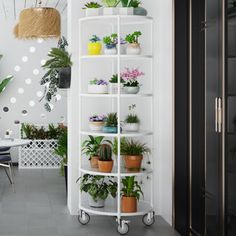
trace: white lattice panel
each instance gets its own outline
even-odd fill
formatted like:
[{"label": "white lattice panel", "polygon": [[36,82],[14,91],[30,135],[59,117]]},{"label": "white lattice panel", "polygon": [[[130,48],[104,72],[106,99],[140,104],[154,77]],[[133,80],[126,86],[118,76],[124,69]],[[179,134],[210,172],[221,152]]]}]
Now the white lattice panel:
[{"label": "white lattice panel", "polygon": [[19,168],[23,169],[24,168],[43,168],[41,169],[48,168],[59,168],[61,163],[61,159],[59,156],[55,155],[54,150],[57,146],[57,140],[32,140],[29,144],[22,147],[21,148],[19,158]]}]

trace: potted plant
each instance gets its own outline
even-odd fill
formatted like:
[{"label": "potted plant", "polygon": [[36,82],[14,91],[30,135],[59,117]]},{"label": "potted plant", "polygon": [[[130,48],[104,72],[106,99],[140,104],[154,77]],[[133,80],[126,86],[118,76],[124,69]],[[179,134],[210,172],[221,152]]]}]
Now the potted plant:
[{"label": "potted plant", "polygon": [[116,8],[120,1],[121,0],[102,0],[103,4],[105,4],[105,7],[103,9],[103,14],[106,15],[115,15],[119,12],[117,12],[117,8]]},{"label": "potted plant", "polygon": [[90,42],[88,44],[88,54],[91,55],[100,55],[101,53],[102,47],[101,40],[98,36],[94,35],[90,38]]},{"label": "potted plant", "polygon": [[[124,129],[129,132],[137,132],[139,131],[140,121],[139,117],[134,113],[131,113],[127,115],[124,121],[125,122]],[[133,103],[130,107],[129,105],[129,111],[132,112],[136,107],[135,103],[134,105]]]},{"label": "potted plant", "polygon": [[80,191],[83,192],[87,193],[89,196],[89,206],[92,207],[97,208],[101,208],[105,206],[105,201],[108,197],[110,195],[114,198],[116,197],[117,193],[117,183],[113,181],[111,177],[106,177],[102,176],[85,174],[80,179]]},{"label": "potted plant", "polygon": [[108,133],[117,133],[117,129],[118,123],[117,113],[109,113],[106,118],[105,121],[105,126],[103,128],[103,132]]},{"label": "potted plant", "polygon": [[127,170],[133,172],[133,171],[138,172],[140,171],[143,158],[143,155],[149,153],[150,151],[146,144],[140,142],[133,139],[130,140],[126,139],[122,144],[122,153],[124,161],[125,167]]},{"label": "potted plant", "polygon": [[134,9],[134,15],[148,16],[147,15],[148,13],[146,9],[142,7],[140,7],[141,1],[137,0],[132,0],[132,3],[131,4]]},{"label": "potted plant", "polygon": [[105,80],[101,79],[99,80],[95,78],[96,79],[92,79],[94,80],[89,81],[88,88],[88,93],[95,94],[107,94],[108,92],[108,84]]},{"label": "potted plant", "polygon": [[99,153],[98,166],[100,172],[106,173],[110,173],[112,171],[113,167],[112,153],[112,149],[110,145],[108,144],[102,144],[99,149]]},{"label": "potted plant", "polygon": [[107,55],[113,55],[117,54],[117,46],[116,48],[118,40],[117,39],[117,34],[115,33],[113,34],[110,35],[112,36],[107,36],[103,38],[103,42],[105,45],[104,53]]},{"label": "potted plant", "polygon": [[126,68],[126,71],[122,73],[121,74],[122,79],[123,77],[124,83],[124,92],[128,94],[137,94],[140,90],[140,83],[138,82],[138,78],[144,75],[144,73],[140,71],[139,70],[138,68],[130,70],[129,68]]},{"label": "potted plant", "polygon": [[102,136],[92,137],[94,136],[89,135],[89,139],[85,140],[82,144],[82,152],[87,156],[89,156],[90,164],[92,168],[98,168],[99,150],[100,147],[102,143],[110,143],[111,145],[111,141],[109,140],[104,140],[104,137]]},{"label": "potted plant", "polygon": [[[114,74],[109,81],[109,93],[112,94],[117,94],[118,92],[118,74]],[[123,93],[123,85],[124,81],[121,76],[120,80],[121,80],[120,88],[120,92]]]},{"label": "potted plant", "polygon": [[135,31],[134,33],[130,34],[127,35],[125,39],[128,44],[126,49],[126,53],[130,55],[137,55],[141,54],[141,49],[139,41],[139,37],[143,34],[139,31]]},{"label": "potted plant", "polygon": [[119,8],[119,14],[122,15],[133,15],[134,9],[133,4],[133,0],[121,0],[122,5],[123,6]]},{"label": "potted plant", "polygon": [[91,131],[97,131],[95,132],[102,131],[102,129],[105,123],[106,116],[102,115],[94,115],[90,117],[89,118],[89,127]]},{"label": "potted plant", "polygon": [[122,194],[121,201],[121,211],[124,213],[132,213],[137,212],[137,202],[140,198],[141,194],[142,196],[143,194],[141,187],[137,181],[135,180],[135,176],[130,176],[122,179],[122,183],[123,187],[121,190],[121,196]]},{"label": "potted plant", "polygon": [[89,2],[85,4],[83,10],[84,8],[86,17],[92,16],[96,16],[101,15],[101,7],[102,7],[99,3],[91,1],[92,2]]}]

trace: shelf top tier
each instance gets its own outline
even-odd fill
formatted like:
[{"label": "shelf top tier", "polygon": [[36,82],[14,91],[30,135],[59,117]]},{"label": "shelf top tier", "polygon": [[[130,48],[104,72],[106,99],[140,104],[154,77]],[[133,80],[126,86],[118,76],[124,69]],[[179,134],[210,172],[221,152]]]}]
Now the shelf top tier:
[{"label": "shelf top tier", "polygon": [[124,25],[125,24],[144,24],[149,22],[153,20],[153,18],[148,16],[127,15],[126,15],[105,15],[101,16],[95,16],[80,18],[79,21],[82,22],[91,22],[99,24],[116,24],[120,19],[120,24]]}]

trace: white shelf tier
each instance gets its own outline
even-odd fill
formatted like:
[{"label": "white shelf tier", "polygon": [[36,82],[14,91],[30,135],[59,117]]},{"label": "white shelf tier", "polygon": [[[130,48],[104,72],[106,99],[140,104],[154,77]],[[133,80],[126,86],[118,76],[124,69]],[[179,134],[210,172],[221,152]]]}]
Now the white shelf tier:
[{"label": "white shelf tier", "polygon": [[79,20],[81,23],[92,22],[96,24],[117,24],[117,21],[119,17],[120,19],[120,24],[123,25],[149,23],[147,22],[153,21],[153,18],[148,16],[127,15],[104,15],[102,16],[95,16],[80,18]]},{"label": "white shelf tier", "polygon": [[118,59],[119,57],[124,60],[128,60],[133,59],[131,60],[140,59],[151,59],[152,57],[152,55],[120,55],[116,54],[118,55],[84,55],[80,56],[80,59],[89,60],[94,60],[99,59],[97,60],[104,59]]},{"label": "white shelf tier", "polygon": [[[80,206],[80,209],[88,213],[98,215],[114,216],[118,216],[118,213],[116,204],[113,203],[109,201],[109,200],[105,202],[105,207],[103,208],[96,208],[90,207],[88,201],[86,200],[82,200],[82,202]],[[146,201],[141,201],[141,199],[138,203],[138,208],[137,212],[133,213],[122,213],[121,211],[121,216],[136,216],[143,215],[153,210],[150,203]]]},{"label": "white shelf tier", "polygon": [[[124,132],[120,134],[120,137],[136,137],[149,136],[153,134],[151,131],[142,131],[138,132]],[[96,136],[113,137],[117,137],[119,136],[118,133],[107,133],[91,131],[81,131],[80,133],[81,135],[85,135],[89,136],[88,135]]]},{"label": "white shelf tier", "polygon": [[[80,171],[85,174],[95,175],[104,176],[109,176],[118,177],[117,168],[115,167],[113,167],[113,171],[110,173],[104,173],[99,171],[98,169],[92,168],[89,166],[84,166],[80,168]],[[145,170],[141,170],[140,172],[127,172],[125,168],[123,167],[122,166],[120,175],[121,177],[130,176],[139,176],[148,175],[153,173],[153,170],[149,168],[145,168]]]},{"label": "white shelf tier", "polygon": [[[118,98],[119,95],[117,94],[95,94],[84,93],[80,94],[81,97],[85,97],[100,98]],[[140,93],[138,94],[120,94],[120,97],[123,98],[131,98],[146,97],[150,97],[154,96],[150,93]]]}]

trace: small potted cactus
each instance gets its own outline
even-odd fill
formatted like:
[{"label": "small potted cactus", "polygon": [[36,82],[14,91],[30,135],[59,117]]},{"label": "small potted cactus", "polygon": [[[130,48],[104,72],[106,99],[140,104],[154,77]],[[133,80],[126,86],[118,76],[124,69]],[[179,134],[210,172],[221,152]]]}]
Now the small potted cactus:
[{"label": "small potted cactus", "polygon": [[118,130],[117,125],[118,127],[118,122],[117,113],[109,113],[106,118],[105,120],[105,124],[103,128],[103,132],[108,133],[117,133]]},{"label": "small potted cactus", "polygon": [[108,84],[105,80],[101,79],[99,80],[95,78],[96,79],[92,79],[94,80],[89,81],[88,88],[88,93],[95,94],[107,94],[108,92]]},{"label": "small potted cactus", "polygon": [[[109,93],[112,94],[118,94],[118,74],[114,74],[109,81]],[[120,93],[123,93],[123,85],[124,81],[121,76],[120,81],[121,79],[120,89]]]},{"label": "small potted cactus", "polygon": [[118,9],[116,8],[120,1],[121,0],[102,0],[102,1],[105,6],[103,9],[103,14],[106,15],[114,15],[118,14]]},{"label": "small potted cactus", "polygon": [[141,54],[141,49],[139,41],[139,37],[143,34],[139,31],[136,31],[131,34],[128,34],[125,39],[128,44],[126,49],[126,53],[130,55],[137,55]]},{"label": "small potted cactus", "polygon": [[86,17],[92,16],[96,16],[101,15],[101,7],[102,7],[99,3],[91,1],[92,2],[89,2],[85,4],[83,10],[84,8]]},{"label": "small potted cactus", "polygon": [[110,145],[108,144],[102,144],[100,147],[99,152],[99,156],[98,165],[99,171],[104,173],[108,173],[112,172],[113,166],[112,153],[112,149]]},{"label": "small potted cactus", "polygon": [[102,47],[101,40],[98,36],[94,35],[90,38],[90,42],[88,44],[88,54],[91,55],[100,55],[101,53]]},{"label": "small potted cactus", "polygon": [[107,55],[113,55],[117,54],[117,42],[118,42],[117,38],[117,34],[115,33],[113,34],[110,35],[112,36],[107,36],[103,38],[103,43],[105,44],[104,53]]}]

